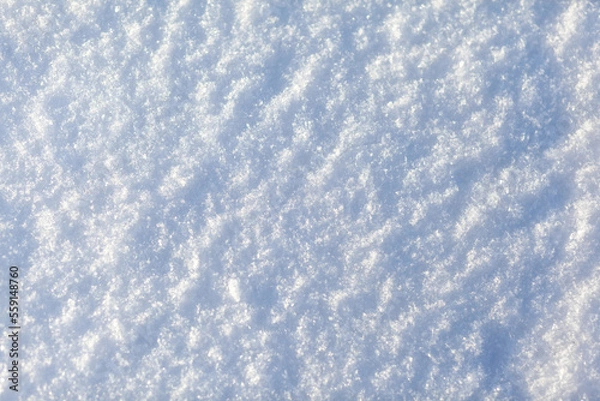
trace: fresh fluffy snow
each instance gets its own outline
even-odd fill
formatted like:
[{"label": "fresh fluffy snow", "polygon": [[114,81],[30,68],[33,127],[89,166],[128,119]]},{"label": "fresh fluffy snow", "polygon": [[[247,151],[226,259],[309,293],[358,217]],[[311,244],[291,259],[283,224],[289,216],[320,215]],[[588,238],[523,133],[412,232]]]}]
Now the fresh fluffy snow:
[{"label": "fresh fluffy snow", "polygon": [[[521,400],[600,399],[600,7],[596,1],[488,0],[348,0],[66,1],[6,0],[0,8],[0,215],[3,300],[8,306],[8,265],[21,266],[23,302],[21,400],[185,400],[516,399]],[[0,346],[7,368],[9,342],[6,335]],[[5,379],[0,391],[2,399],[12,394]]]}]

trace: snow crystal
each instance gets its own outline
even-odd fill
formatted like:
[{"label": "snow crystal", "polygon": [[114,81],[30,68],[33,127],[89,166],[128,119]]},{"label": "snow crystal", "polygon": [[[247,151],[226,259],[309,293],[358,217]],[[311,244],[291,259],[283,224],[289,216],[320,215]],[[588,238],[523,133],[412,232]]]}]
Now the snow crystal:
[{"label": "snow crystal", "polygon": [[[600,252],[600,117],[600,7],[591,1],[376,0],[324,1],[70,1],[54,4],[27,0],[6,2],[0,10],[0,109],[4,118],[0,134],[0,255],[6,269],[13,264],[21,268],[22,343],[20,397],[28,400],[121,399],[600,399]],[[9,340],[0,342],[0,352],[8,358]],[[4,273],[4,301],[8,304],[8,273]],[[2,400],[12,393],[6,382],[0,389]]]}]

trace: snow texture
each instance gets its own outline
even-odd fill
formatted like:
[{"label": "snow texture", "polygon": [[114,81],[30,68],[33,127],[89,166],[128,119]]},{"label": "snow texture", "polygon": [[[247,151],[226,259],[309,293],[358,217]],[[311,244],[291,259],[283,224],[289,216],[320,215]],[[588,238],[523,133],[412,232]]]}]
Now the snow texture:
[{"label": "snow texture", "polygon": [[[180,0],[70,1],[4,0],[0,9],[0,212],[3,303],[8,304],[8,265],[21,266],[23,307],[22,400],[351,400],[462,400],[600,400],[600,4],[594,1],[496,0]],[[0,351],[7,362],[9,343],[5,332]],[[12,394],[4,379],[0,399]]]}]

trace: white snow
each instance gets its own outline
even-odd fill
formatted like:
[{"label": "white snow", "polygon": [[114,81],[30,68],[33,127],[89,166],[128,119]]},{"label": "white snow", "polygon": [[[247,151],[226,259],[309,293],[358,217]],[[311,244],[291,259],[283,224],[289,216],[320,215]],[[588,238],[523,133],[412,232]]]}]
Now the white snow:
[{"label": "white snow", "polygon": [[[594,1],[379,0],[109,1],[82,0],[53,3],[25,0],[4,2],[0,10],[0,204],[2,301],[8,306],[8,266],[21,267],[22,321],[21,400],[305,399],[600,399],[600,6]],[[8,337],[0,345],[8,369]],[[5,379],[0,398],[13,396]]]}]

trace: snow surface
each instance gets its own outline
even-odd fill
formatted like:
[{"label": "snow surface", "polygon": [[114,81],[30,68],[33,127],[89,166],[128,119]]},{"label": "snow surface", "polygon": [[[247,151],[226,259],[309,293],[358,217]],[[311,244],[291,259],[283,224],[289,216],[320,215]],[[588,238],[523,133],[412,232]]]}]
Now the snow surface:
[{"label": "snow surface", "polygon": [[[70,1],[4,0],[0,9],[0,212],[3,303],[8,304],[8,265],[21,266],[23,307],[22,400],[185,400],[516,399],[521,400],[600,399],[600,5],[596,1],[494,0],[292,0]],[[8,362],[8,341],[5,337],[0,352]],[[11,396],[5,379],[0,398]]]}]

